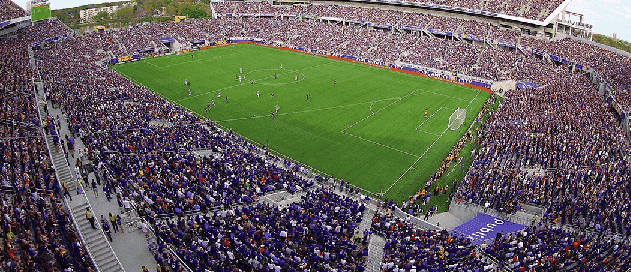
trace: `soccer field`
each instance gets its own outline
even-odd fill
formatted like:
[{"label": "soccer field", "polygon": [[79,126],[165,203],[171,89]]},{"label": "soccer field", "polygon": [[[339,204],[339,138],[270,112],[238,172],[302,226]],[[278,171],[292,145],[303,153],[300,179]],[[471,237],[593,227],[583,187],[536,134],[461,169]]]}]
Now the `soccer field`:
[{"label": "soccer field", "polygon": [[[237,45],[198,51],[191,53],[147,59],[114,67],[118,72],[183,106],[262,145],[267,143],[271,149],[306,165],[375,193],[385,193],[384,197],[399,202],[406,199],[420,189],[439,166],[451,148],[466,130],[490,93],[457,85],[364,65],[261,46],[249,45]],[[448,130],[448,119],[457,107],[467,109],[466,122],[456,131]],[[215,104],[206,115],[204,111],[206,104],[214,99]],[[273,120],[270,115],[277,105],[280,109]],[[429,110],[429,118],[424,117],[425,108]],[[191,95],[184,81],[190,82]]]}]

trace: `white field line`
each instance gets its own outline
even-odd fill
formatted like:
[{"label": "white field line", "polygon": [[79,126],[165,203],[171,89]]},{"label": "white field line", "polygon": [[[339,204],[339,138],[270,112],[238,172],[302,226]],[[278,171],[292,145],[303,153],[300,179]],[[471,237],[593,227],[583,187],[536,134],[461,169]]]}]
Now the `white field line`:
[{"label": "white field line", "polygon": [[437,110],[431,115],[426,119],[419,125],[418,125],[417,129],[421,127],[437,113],[444,108],[448,109],[452,109],[448,107],[441,107]]},{"label": "white field line", "polygon": [[362,137],[342,131],[342,133],[359,139],[370,143],[396,151],[410,156],[417,157],[419,156],[415,154],[414,154],[392,147],[376,142],[366,139],[362,138]]},{"label": "white field line", "polygon": [[[344,133],[347,130],[360,123],[383,110],[400,101],[421,89],[417,89],[409,93],[395,101],[376,111],[360,120],[349,126],[345,128],[340,132]],[[420,94],[424,93],[426,92],[423,92]]]},{"label": "white field line", "polygon": [[418,130],[423,133],[424,133],[438,137],[442,136],[434,133],[433,133],[422,130]]}]

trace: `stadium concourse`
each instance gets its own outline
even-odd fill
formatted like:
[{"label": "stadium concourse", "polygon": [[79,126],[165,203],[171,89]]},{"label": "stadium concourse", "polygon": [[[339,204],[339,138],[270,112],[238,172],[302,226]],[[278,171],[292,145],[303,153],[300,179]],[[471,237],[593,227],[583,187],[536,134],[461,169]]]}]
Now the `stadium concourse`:
[{"label": "stadium concourse", "polygon": [[[627,164],[629,150],[621,124],[628,117],[617,114],[612,104],[629,111],[629,58],[571,39],[548,41],[498,28],[487,23],[398,11],[336,5],[296,5],[278,8],[265,3],[227,2],[213,4],[219,18],[141,25],[97,34],[93,33],[43,44],[30,51],[30,45],[72,32],[57,20],[46,20],[18,32],[15,38],[0,42],[1,134],[3,252],[0,265],[3,271],[108,271],[92,248],[90,238],[101,238],[95,243],[108,243],[105,233],[96,231],[80,236],[90,225],[83,211],[72,210],[75,200],[99,192],[101,202],[109,194],[120,209],[136,215],[143,234],[159,238],[150,247],[159,268],[148,267],[149,271],[468,271],[498,270],[519,271],[626,271],[631,268],[630,183]],[[355,56],[379,63],[405,63],[471,75],[495,81],[512,78],[537,84],[539,88],[523,88],[509,92],[481,129],[480,149],[454,197],[454,202],[477,205],[506,214],[515,213],[525,205],[537,205],[546,211],[530,228],[475,244],[467,237],[427,224],[413,224],[424,220],[401,214],[394,202],[382,203],[317,175],[306,175],[301,166],[269,156],[242,138],[197,117],[105,67],[103,59],[134,54],[143,49],[163,50],[157,39],[170,36],[183,43],[193,40],[220,41],[235,37],[248,37],[322,52]],[[304,19],[299,21],[279,14],[299,14],[343,18],[390,25],[401,24],[474,35],[513,44],[509,46],[495,46],[420,32],[397,32]],[[469,9],[498,9],[509,14],[539,19],[559,1],[530,1],[528,10],[521,1],[498,4],[487,1],[463,1]],[[582,69],[571,69],[550,59],[550,54],[597,71],[617,92],[608,100]],[[406,212],[416,215],[426,214],[416,204],[432,196],[418,192],[406,204]],[[273,13],[278,15],[258,18],[223,17],[227,13]],[[129,271],[140,271],[146,259],[122,266]],[[74,177],[60,174],[69,166],[76,166]],[[66,153],[61,165],[50,155]],[[2,0],[1,12],[16,4]],[[94,183],[96,192],[84,191]],[[532,169],[543,171],[544,175],[534,175]],[[50,103],[36,103],[43,98]]]}]

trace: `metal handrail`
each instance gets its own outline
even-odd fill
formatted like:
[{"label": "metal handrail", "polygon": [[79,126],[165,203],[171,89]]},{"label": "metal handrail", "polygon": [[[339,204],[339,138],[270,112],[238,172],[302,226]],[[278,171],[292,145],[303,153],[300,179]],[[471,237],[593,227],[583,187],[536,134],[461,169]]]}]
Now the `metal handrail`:
[{"label": "metal handrail", "polygon": [[148,228],[152,235],[158,239],[163,243],[167,245],[168,246],[166,246],[169,250],[178,260],[184,267],[187,271],[192,272],[194,271],[180,258],[180,256],[173,249],[171,245],[167,244],[162,238],[157,235],[153,229],[152,225],[147,222],[144,218],[140,217],[139,216],[139,220],[143,221],[145,225],[147,225]]}]

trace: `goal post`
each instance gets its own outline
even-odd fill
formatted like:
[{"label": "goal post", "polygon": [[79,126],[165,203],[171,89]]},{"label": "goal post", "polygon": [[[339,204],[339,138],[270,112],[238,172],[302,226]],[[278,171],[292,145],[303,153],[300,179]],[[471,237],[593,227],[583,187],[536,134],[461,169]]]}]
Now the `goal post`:
[{"label": "goal post", "polygon": [[449,119],[449,129],[453,130],[457,130],[464,123],[466,116],[466,110],[464,109],[458,108],[452,114]]}]

